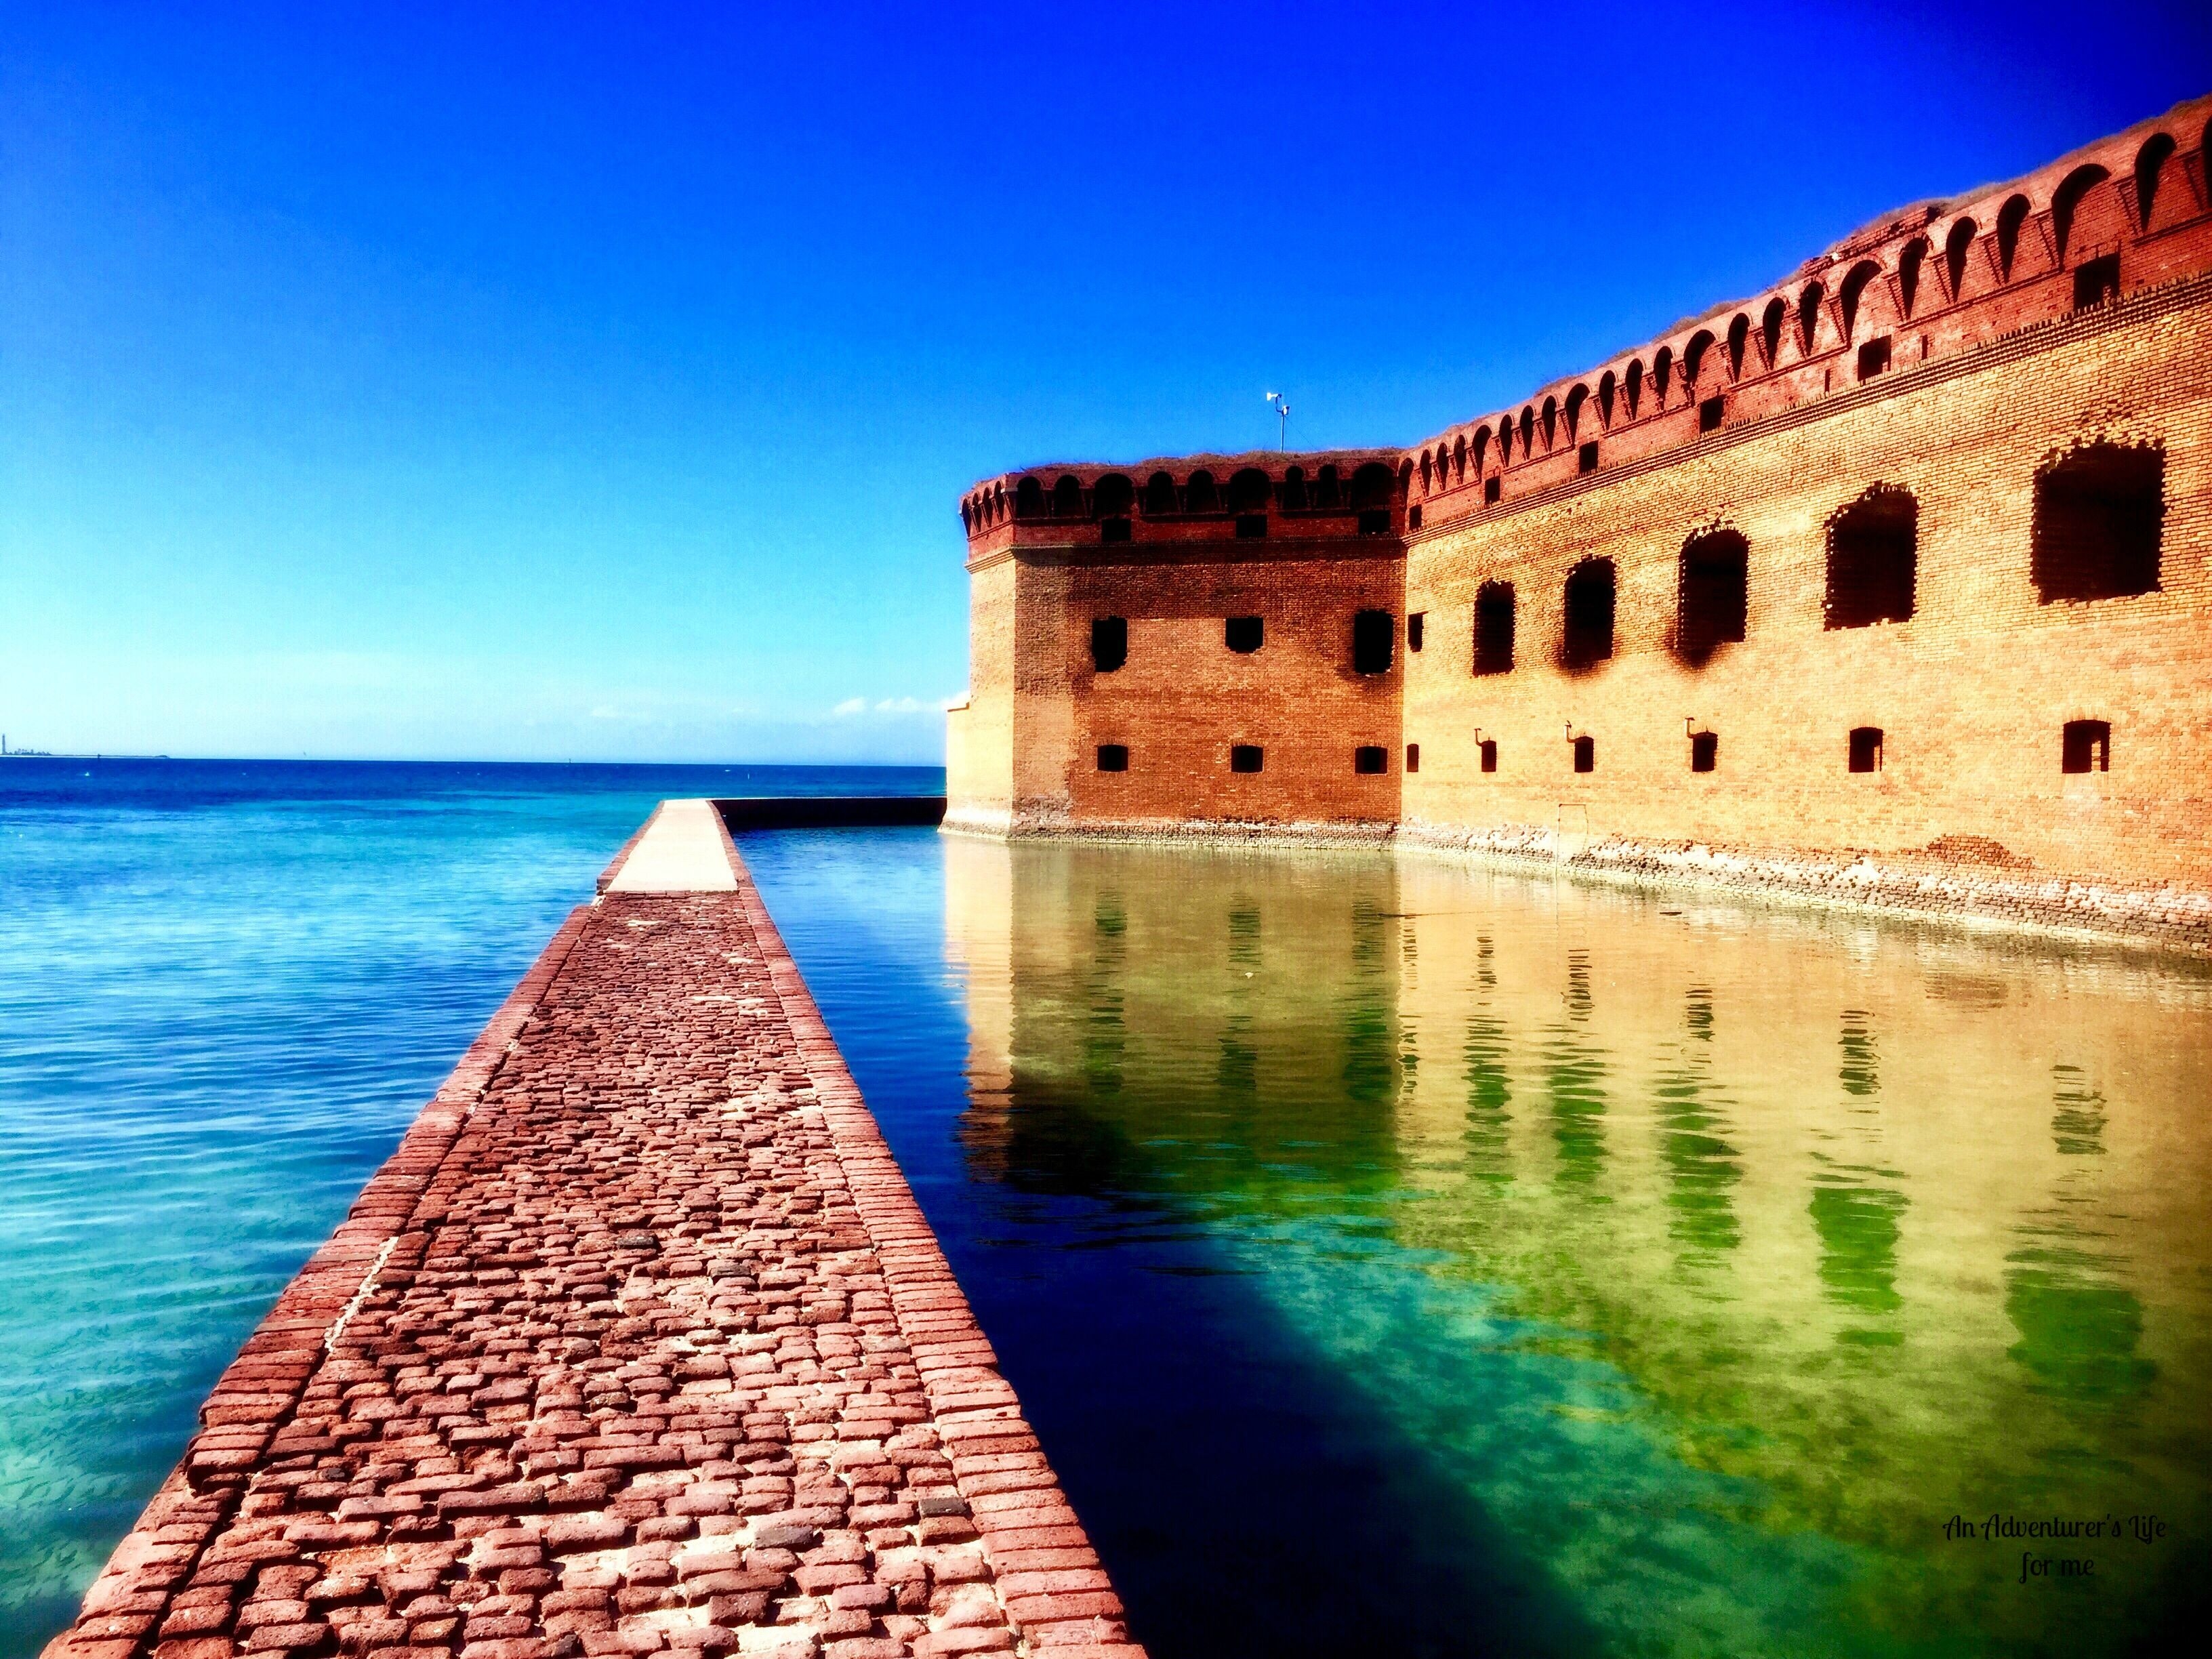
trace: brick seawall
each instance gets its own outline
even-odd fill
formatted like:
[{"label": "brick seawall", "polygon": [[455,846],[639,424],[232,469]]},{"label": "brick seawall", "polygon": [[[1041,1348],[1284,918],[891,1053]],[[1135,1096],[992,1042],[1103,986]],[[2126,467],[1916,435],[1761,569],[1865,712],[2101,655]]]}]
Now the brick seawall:
[{"label": "brick seawall", "polygon": [[1016,1652],[1134,1659],[1117,1599],[725,830],[702,803],[669,803],[557,933],[325,1246],[299,1273],[213,1389],[196,1437],[45,1659],[223,1659],[238,1653],[401,1659],[553,1659],[675,1651],[837,1659]]}]

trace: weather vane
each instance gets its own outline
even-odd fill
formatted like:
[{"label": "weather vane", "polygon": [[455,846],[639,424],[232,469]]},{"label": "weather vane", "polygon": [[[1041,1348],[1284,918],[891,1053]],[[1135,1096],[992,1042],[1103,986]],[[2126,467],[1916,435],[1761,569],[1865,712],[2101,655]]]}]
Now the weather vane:
[{"label": "weather vane", "polygon": [[1279,453],[1286,448],[1286,425],[1291,409],[1284,395],[1270,390],[1266,395],[1267,403],[1274,408],[1279,416]]}]

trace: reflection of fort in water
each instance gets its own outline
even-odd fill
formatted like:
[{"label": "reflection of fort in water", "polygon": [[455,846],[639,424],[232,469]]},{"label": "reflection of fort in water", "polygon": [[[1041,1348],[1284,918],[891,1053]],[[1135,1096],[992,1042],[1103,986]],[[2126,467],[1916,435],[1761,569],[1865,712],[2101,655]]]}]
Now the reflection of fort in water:
[{"label": "reflection of fort in water", "polygon": [[947,840],[949,945],[966,973],[972,1026],[969,1155],[1010,1184],[1152,1203],[1237,1225],[1336,1212],[1443,1276],[1497,1287],[1540,1342],[1617,1366],[1688,1462],[1763,1482],[1765,1520],[1887,1548],[1941,1506],[2203,1510],[2209,1439],[2200,1405],[2212,1368],[2203,1181],[2212,1140],[2212,983],[2198,968],[1499,877],[1388,855],[1213,853]]}]

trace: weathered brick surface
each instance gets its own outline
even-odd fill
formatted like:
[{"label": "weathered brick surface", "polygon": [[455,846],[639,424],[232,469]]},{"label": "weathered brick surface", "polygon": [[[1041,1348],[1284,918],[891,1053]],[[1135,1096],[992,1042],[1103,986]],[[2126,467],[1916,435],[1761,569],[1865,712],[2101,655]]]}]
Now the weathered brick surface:
[{"label": "weathered brick surface", "polygon": [[[1292,506],[1292,475],[1366,462],[1365,454],[1220,458],[1038,469],[982,483],[962,499],[974,590],[971,700],[951,721],[948,827],[1005,832],[1389,838],[1655,879],[2212,945],[2212,202],[2206,97],[1973,196],[1887,214],[1773,285],[1400,454],[1382,538]],[[2147,592],[2047,602],[2033,578],[2035,476],[2056,456],[2099,442],[2163,457],[2158,581]],[[1910,617],[1845,627],[1828,610],[1830,522],[1874,489],[1914,501],[1917,559]],[[1701,642],[1684,623],[1682,556],[1692,538],[1717,529],[1747,544],[1742,637]],[[1267,477],[1267,535],[1241,538],[1228,510],[1195,511],[1187,493],[1142,497],[1111,537],[1103,506],[1158,472],[1172,483],[1249,464]],[[1611,653],[1580,662],[1564,651],[1568,573],[1586,560],[1609,561],[1618,579]],[[1371,606],[1398,619],[1401,657],[1385,678],[1352,673],[1351,616]],[[1478,597],[1504,584],[1514,592],[1510,671],[1474,672]],[[1091,618],[1109,613],[1130,619],[1129,665],[1095,676],[1085,660]],[[2110,724],[2109,769],[2062,770],[2062,730],[2073,720]],[[1269,644],[1249,658],[1224,649],[1222,617],[1264,616]],[[1228,745],[1269,733],[1265,781],[1228,773]],[[1850,770],[1850,732],[1881,732],[1880,769]],[[1355,750],[1384,745],[1389,775],[1356,776]],[[1097,743],[1126,744],[1129,772],[1098,774]],[[1693,770],[1692,732],[1714,740],[1717,764]],[[1575,740],[1595,744],[1594,769],[1576,770]]]},{"label": "weathered brick surface", "polygon": [[[198,1434],[46,1659],[223,1659],[240,1652],[417,1659],[553,1659],[661,1651],[866,1656],[1084,1650],[1134,1657],[1115,1595],[742,866],[737,893],[605,896],[573,915],[324,1249],[287,1291],[210,1395]],[[1040,1524],[1059,1545],[1048,1566],[1031,1547]]]}]

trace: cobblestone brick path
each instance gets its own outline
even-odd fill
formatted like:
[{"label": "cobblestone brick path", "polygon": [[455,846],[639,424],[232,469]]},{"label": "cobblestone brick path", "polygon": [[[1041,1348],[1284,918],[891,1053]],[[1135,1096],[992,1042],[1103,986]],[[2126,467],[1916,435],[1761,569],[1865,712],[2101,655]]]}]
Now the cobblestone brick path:
[{"label": "cobblestone brick path", "polygon": [[202,1431],[45,1659],[224,1659],[236,1652],[396,1659],[542,1659],[672,1650],[836,1658],[1037,1651],[1134,1659],[1112,1589],[743,871],[735,893],[605,896],[572,917],[328,1243],[288,1290],[206,1402]]}]

